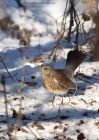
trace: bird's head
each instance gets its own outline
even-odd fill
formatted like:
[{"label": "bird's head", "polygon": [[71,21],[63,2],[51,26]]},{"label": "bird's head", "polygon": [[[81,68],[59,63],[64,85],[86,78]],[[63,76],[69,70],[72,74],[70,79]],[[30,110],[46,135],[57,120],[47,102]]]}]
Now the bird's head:
[{"label": "bird's head", "polygon": [[41,70],[44,76],[45,75],[49,75],[51,72],[52,68],[50,66],[46,65],[41,65]]}]

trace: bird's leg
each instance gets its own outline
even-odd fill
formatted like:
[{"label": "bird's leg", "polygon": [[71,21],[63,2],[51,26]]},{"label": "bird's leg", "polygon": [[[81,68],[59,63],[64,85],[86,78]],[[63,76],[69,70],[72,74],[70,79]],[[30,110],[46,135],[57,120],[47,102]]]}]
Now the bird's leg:
[{"label": "bird's leg", "polygon": [[[76,94],[78,89],[77,88],[77,84],[75,83],[76,86],[75,91],[73,94],[74,97]],[[67,104],[71,103],[70,102],[72,97],[69,96],[69,98],[68,96],[69,100]]]},{"label": "bird's leg", "polygon": [[63,106],[64,105],[63,100],[63,96],[62,94],[62,98],[61,105]]},{"label": "bird's leg", "polygon": [[76,95],[78,88],[77,89],[77,84],[75,83],[76,86],[75,91],[73,95],[74,97]]},{"label": "bird's leg", "polygon": [[53,94],[52,104],[54,107],[54,103],[55,97],[57,95]]},{"label": "bird's leg", "polygon": [[53,94],[53,98],[48,102],[52,102],[53,107],[54,105],[55,96],[57,95]]},{"label": "bird's leg", "polygon": [[71,100],[70,96],[68,96],[69,100],[66,104],[68,105],[69,104]]},{"label": "bird's leg", "polygon": [[[65,105],[65,103],[63,101],[64,98],[62,94],[62,99],[61,104],[62,106]],[[68,104],[69,104],[71,100],[70,95],[69,98],[68,96],[69,100],[66,104]]]},{"label": "bird's leg", "polygon": [[60,117],[60,110],[61,112],[60,107],[59,105],[58,114],[59,119]]},{"label": "bird's leg", "polygon": [[[77,88],[77,84],[75,83],[76,84],[76,88],[74,89],[76,89],[73,95],[74,97],[76,94],[78,89]],[[68,96],[69,100],[67,104],[69,104],[71,100],[70,95],[69,98]]]}]

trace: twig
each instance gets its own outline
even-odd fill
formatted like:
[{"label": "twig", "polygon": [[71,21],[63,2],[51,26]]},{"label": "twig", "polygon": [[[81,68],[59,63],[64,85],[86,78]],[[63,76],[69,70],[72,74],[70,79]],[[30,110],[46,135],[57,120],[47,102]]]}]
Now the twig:
[{"label": "twig", "polygon": [[[64,39],[67,39],[68,42],[72,41],[71,40],[71,35],[75,33],[76,33],[75,42],[75,46],[77,50],[78,48],[78,42],[79,36],[80,24],[80,20],[75,8],[75,1],[73,0],[67,0],[66,3],[65,9],[63,15],[62,21],[61,24],[60,31],[59,31],[57,26],[57,38],[56,43],[52,50],[50,55],[49,56],[50,59],[50,56],[53,56],[53,60],[52,58],[53,62],[55,57],[55,59],[57,58],[56,53],[59,48],[61,48],[60,43],[60,42],[64,37],[64,36],[67,31],[66,27],[67,23],[66,23],[67,21],[66,20],[68,15],[70,18],[68,32],[68,34],[66,38]],[[72,30],[74,25],[74,21],[76,25],[74,32]]]},{"label": "twig", "polygon": [[85,104],[89,104],[82,98],[81,99]]},{"label": "twig", "polygon": [[20,8],[23,8],[24,12],[26,10],[26,6],[22,4],[21,0],[16,0],[16,2]]},{"label": "twig", "polygon": [[0,57],[1,61],[4,67],[11,78],[15,83],[16,81],[12,76],[9,71],[6,65],[5,64],[3,59],[1,55]]},{"label": "twig", "polygon": [[35,133],[30,129],[28,125],[26,125],[26,126],[35,137],[35,139],[33,140],[37,140],[37,137]]},{"label": "twig", "polygon": [[3,86],[4,93],[5,103],[5,108],[6,120],[8,132],[7,133],[9,137],[10,140],[12,140],[11,136],[10,132],[11,134],[11,130],[9,122],[8,111],[8,104],[7,97],[6,92],[7,94],[5,84],[5,78],[3,74],[1,81],[1,82]]}]

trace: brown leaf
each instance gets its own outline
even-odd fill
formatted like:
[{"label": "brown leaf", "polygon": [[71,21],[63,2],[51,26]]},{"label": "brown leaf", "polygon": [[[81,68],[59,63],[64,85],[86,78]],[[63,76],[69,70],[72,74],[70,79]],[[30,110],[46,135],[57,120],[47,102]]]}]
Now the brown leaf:
[{"label": "brown leaf", "polygon": [[74,102],[70,102],[72,103],[71,104],[76,105],[78,104]]},{"label": "brown leaf", "polygon": [[54,130],[59,128],[59,126],[55,126],[54,129]]},{"label": "brown leaf", "polygon": [[86,104],[87,104],[86,99],[85,101],[82,97],[81,100]]},{"label": "brown leaf", "polygon": [[32,125],[31,128],[32,126],[32,128],[37,126],[38,124],[39,123],[35,121]]},{"label": "brown leaf", "polygon": [[17,125],[16,128],[17,131],[21,131],[21,127]]},{"label": "brown leaf", "polygon": [[55,136],[54,139],[57,140],[58,140],[59,136]]},{"label": "brown leaf", "polygon": [[27,133],[29,132],[26,130],[27,129],[21,128],[21,127],[17,125],[16,128],[17,131],[21,131]]},{"label": "brown leaf", "polygon": [[31,63],[39,63],[44,62],[44,58],[43,58],[39,56],[37,57],[36,57],[33,59],[32,59]]},{"label": "brown leaf", "polygon": [[76,125],[81,125],[85,123],[83,120],[80,120],[78,124]]},{"label": "brown leaf", "polygon": [[32,128],[35,127],[39,128],[37,129],[40,130],[44,130],[45,128],[41,125],[37,123],[39,122],[35,122],[32,124]]},{"label": "brown leaf", "polygon": [[77,140],[84,140],[85,138],[84,134],[82,133],[81,133],[77,136]]},{"label": "brown leaf", "polygon": [[17,100],[20,99],[16,97],[14,98],[13,99],[13,100]]},{"label": "brown leaf", "polygon": [[78,133],[80,133],[80,129],[78,129],[74,130]]},{"label": "brown leaf", "polygon": [[64,127],[63,132],[65,132],[69,129],[67,127]]},{"label": "brown leaf", "polygon": [[99,128],[99,121],[98,121],[94,123],[96,124],[95,125]]},{"label": "brown leaf", "polygon": [[84,13],[83,12],[82,17],[84,21],[89,21],[90,20],[90,16]]},{"label": "brown leaf", "polygon": [[37,85],[37,82],[24,82],[26,85],[31,86],[33,87]]},{"label": "brown leaf", "polygon": [[38,129],[39,130],[44,130],[45,128],[41,125],[37,124],[36,126]]},{"label": "brown leaf", "polygon": [[73,140],[73,139],[69,137],[65,140]]},{"label": "brown leaf", "polygon": [[26,129],[22,128],[21,127],[21,131],[27,133],[29,133]]},{"label": "brown leaf", "polygon": [[97,102],[94,100],[93,100],[89,103],[92,105]]}]

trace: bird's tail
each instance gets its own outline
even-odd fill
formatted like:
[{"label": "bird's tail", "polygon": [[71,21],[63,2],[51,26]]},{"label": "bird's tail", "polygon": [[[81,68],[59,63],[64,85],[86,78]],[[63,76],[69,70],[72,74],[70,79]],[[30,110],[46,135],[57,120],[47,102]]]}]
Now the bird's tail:
[{"label": "bird's tail", "polygon": [[66,64],[66,69],[70,69],[73,73],[77,67],[82,63],[86,56],[86,53],[84,51],[77,49],[73,50],[72,50],[68,52]]}]

